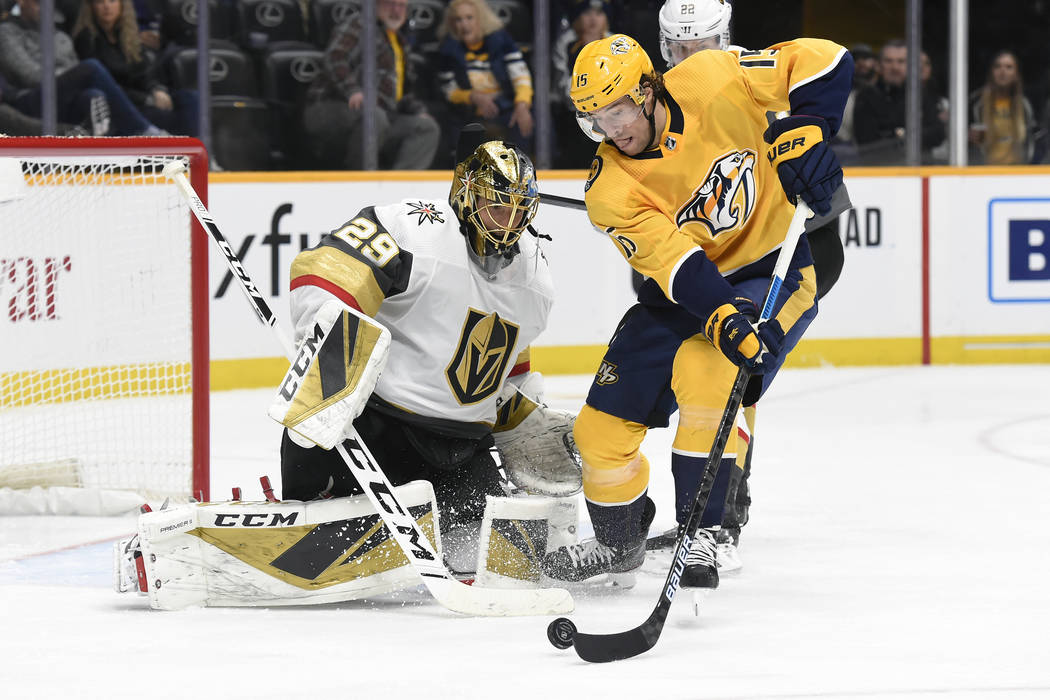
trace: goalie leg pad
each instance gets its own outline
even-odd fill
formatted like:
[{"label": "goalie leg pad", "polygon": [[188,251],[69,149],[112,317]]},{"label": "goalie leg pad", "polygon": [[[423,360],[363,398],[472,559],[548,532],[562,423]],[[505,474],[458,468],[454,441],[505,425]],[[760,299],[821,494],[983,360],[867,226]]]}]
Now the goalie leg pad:
[{"label": "goalie leg pad", "polygon": [[[195,606],[262,606],[316,604],[364,598],[418,584],[418,576],[364,495],[311,502],[233,502],[213,504],[191,504],[140,515],[138,533],[151,608],[169,610]],[[442,553],[433,490],[428,482],[417,481],[395,489],[438,552]],[[117,572],[117,581],[127,581],[131,573],[126,565]]]},{"label": "goalie leg pad", "polygon": [[487,501],[479,538],[476,574],[476,585],[497,588],[536,588],[539,584],[542,570],[540,563],[548,550],[577,542],[578,512],[576,499],[537,496],[521,497],[490,497]]},{"label": "goalie leg pad", "polygon": [[302,446],[318,445],[325,449],[331,449],[347,435],[355,419],[360,415],[373,391],[386,361],[391,337],[388,330],[373,319],[335,300],[322,304],[296,355],[268,411],[269,416],[289,429],[289,436]]}]

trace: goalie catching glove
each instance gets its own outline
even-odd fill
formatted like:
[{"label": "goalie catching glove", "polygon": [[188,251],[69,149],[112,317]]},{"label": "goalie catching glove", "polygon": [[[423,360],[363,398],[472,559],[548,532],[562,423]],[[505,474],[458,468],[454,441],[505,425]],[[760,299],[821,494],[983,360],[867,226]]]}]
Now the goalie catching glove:
[{"label": "goalie catching glove", "polygon": [[269,416],[289,429],[289,436],[303,447],[317,445],[327,450],[340,443],[349,432],[353,422],[363,411],[386,362],[390,344],[390,332],[375,320],[335,300],[330,300],[321,306],[307,332],[268,412]]},{"label": "goalie catching glove", "polygon": [[571,412],[555,410],[534,401],[523,394],[510,382],[504,385],[497,403],[497,419],[493,431],[493,438],[500,453],[507,476],[515,485],[534,495],[557,496],[571,496],[582,490],[582,464],[572,436],[575,417]]},{"label": "goalie catching glove", "polygon": [[830,137],[830,130],[826,120],[816,116],[796,115],[773,121],[764,133],[764,140],[771,145],[767,153],[768,160],[775,168],[789,201],[796,204],[798,196],[819,215],[830,214],[832,194],[843,184],[843,172],[837,156],[829,147],[827,141]]}]

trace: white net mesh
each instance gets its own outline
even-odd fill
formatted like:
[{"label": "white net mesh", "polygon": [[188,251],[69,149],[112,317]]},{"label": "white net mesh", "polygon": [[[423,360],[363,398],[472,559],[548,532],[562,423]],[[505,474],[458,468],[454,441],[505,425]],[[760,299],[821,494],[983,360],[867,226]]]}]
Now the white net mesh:
[{"label": "white net mesh", "polygon": [[23,197],[0,205],[0,486],[25,487],[50,480],[58,465],[75,465],[75,476],[84,487],[136,490],[148,498],[192,493],[191,298],[190,214],[174,186],[160,174],[169,157],[46,156],[21,158],[26,186]]}]

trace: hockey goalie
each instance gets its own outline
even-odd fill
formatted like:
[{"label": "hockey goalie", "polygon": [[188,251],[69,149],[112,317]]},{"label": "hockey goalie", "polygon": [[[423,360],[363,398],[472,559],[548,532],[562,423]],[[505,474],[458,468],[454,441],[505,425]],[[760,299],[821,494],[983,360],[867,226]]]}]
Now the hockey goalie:
[{"label": "hockey goalie", "polygon": [[195,605],[271,605],[317,603],[367,597],[418,584],[419,578],[334,448],[355,429],[450,570],[485,587],[538,586],[541,560],[546,551],[576,541],[576,495],[582,487],[581,465],[572,439],[573,415],[542,404],[542,377],[530,371],[528,346],[546,326],[553,296],[551,277],[531,225],[538,203],[535,173],[529,158],[512,143],[488,141],[461,151],[447,204],[418,198],[365,209],[295,258],[291,270],[291,310],[299,351],[270,406],[269,415],[285,427],[281,446],[282,502],[190,504],[141,515],[137,536],[118,545],[116,588],[149,594],[152,608],[169,609]]}]

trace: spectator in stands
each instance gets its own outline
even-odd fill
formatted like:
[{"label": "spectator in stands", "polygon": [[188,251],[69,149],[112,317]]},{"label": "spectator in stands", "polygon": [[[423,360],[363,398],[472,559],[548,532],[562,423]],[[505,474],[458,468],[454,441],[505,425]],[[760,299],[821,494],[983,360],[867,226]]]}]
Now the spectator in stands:
[{"label": "spectator in stands", "polygon": [[195,90],[170,90],[159,80],[151,59],[143,50],[136,17],[131,0],[81,0],[80,10],[73,28],[74,44],[80,59],[97,59],[109,72],[142,114],[153,123],[173,134],[197,136],[199,120],[199,96]]},{"label": "spectator in stands", "polygon": [[[5,80],[0,75],[0,134],[10,136],[43,136],[43,127],[41,119],[24,114],[5,102],[11,92]],[[60,136],[88,135],[88,131],[80,125],[72,125],[59,122],[56,126],[56,134]]]},{"label": "spectator in stands", "polygon": [[609,4],[603,0],[572,0],[567,15],[570,27],[564,31],[553,41],[552,56],[555,100],[566,104],[573,66],[576,58],[583,46],[590,42],[610,35],[609,26]]},{"label": "spectator in stands", "polygon": [[858,43],[849,49],[854,59],[854,66],[853,85],[854,89],[874,83],[878,76],[878,63],[875,55],[870,45],[863,43]]},{"label": "spectator in stands", "polygon": [[853,131],[853,117],[856,98],[861,88],[873,84],[877,77],[877,63],[873,52],[870,46],[864,43],[857,43],[849,50],[854,59],[855,70],[853,76],[852,87],[845,106],[841,125],[833,141],[833,146],[849,144],[851,148],[855,145]]},{"label": "spectator in stands", "polygon": [[949,159],[949,146],[947,136],[947,126],[950,114],[950,103],[947,97],[941,92],[933,75],[932,62],[926,51],[921,51],[920,58],[920,76],[923,92],[931,95],[935,106],[937,118],[945,126],[945,137],[939,144],[935,144],[930,148],[931,162],[935,164],[946,164]]},{"label": "spectator in stands", "polygon": [[999,51],[991,62],[985,84],[971,96],[970,141],[978,147],[977,162],[995,165],[1014,165],[1030,163],[1033,154],[1034,112],[1023,92],[1023,81],[1017,56],[1012,51]]},{"label": "spectator in stands", "polygon": [[447,7],[440,34],[444,37],[439,48],[439,81],[446,99],[452,106],[460,108],[453,113],[456,123],[448,125],[457,132],[465,123],[480,121],[495,138],[510,141],[531,152],[533,128],[532,102],[533,90],[531,75],[520,49],[485,0],[452,0]]},{"label": "spectator in stands", "polygon": [[[70,35],[56,29],[54,39],[57,115],[59,121],[73,124],[91,123],[94,135],[168,135],[140,113],[103,65],[94,59],[78,62]],[[17,0],[20,12],[19,17],[0,24],[0,73],[16,91],[10,103],[21,112],[38,118],[41,114],[40,84],[42,76],[39,22],[40,16],[39,0]]]},{"label": "spectator in stands", "polygon": [[583,46],[593,41],[610,35],[609,24],[610,5],[602,0],[572,0],[567,15],[570,26],[553,41],[552,52],[553,78],[552,104],[554,124],[558,143],[556,167],[565,168],[587,168],[595,153],[594,144],[578,138],[578,127],[575,116],[575,108],[568,98],[572,68],[576,58]]},{"label": "spectator in stands", "polygon": [[[874,84],[866,86],[859,91],[854,104],[853,116],[854,138],[860,149],[860,158],[863,163],[880,165],[901,163],[904,159],[904,147],[906,114],[905,103],[907,72],[907,46],[903,40],[893,38],[883,46],[879,56],[879,75]],[[945,126],[938,118],[935,97],[927,91],[922,91],[921,147],[925,153],[945,139]]]},{"label": "spectator in stands", "polygon": [[[409,44],[402,30],[407,18],[407,0],[378,0],[376,10],[378,24],[375,42],[378,103],[375,118],[381,165],[394,169],[424,169],[430,167],[440,139],[440,127],[412,91],[414,77]],[[325,54],[322,70],[309,89],[303,121],[313,157],[320,167],[341,167],[359,170],[363,164],[362,115],[364,96],[360,75],[362,62],[362,16],[358,14],[333,32]]]}]

